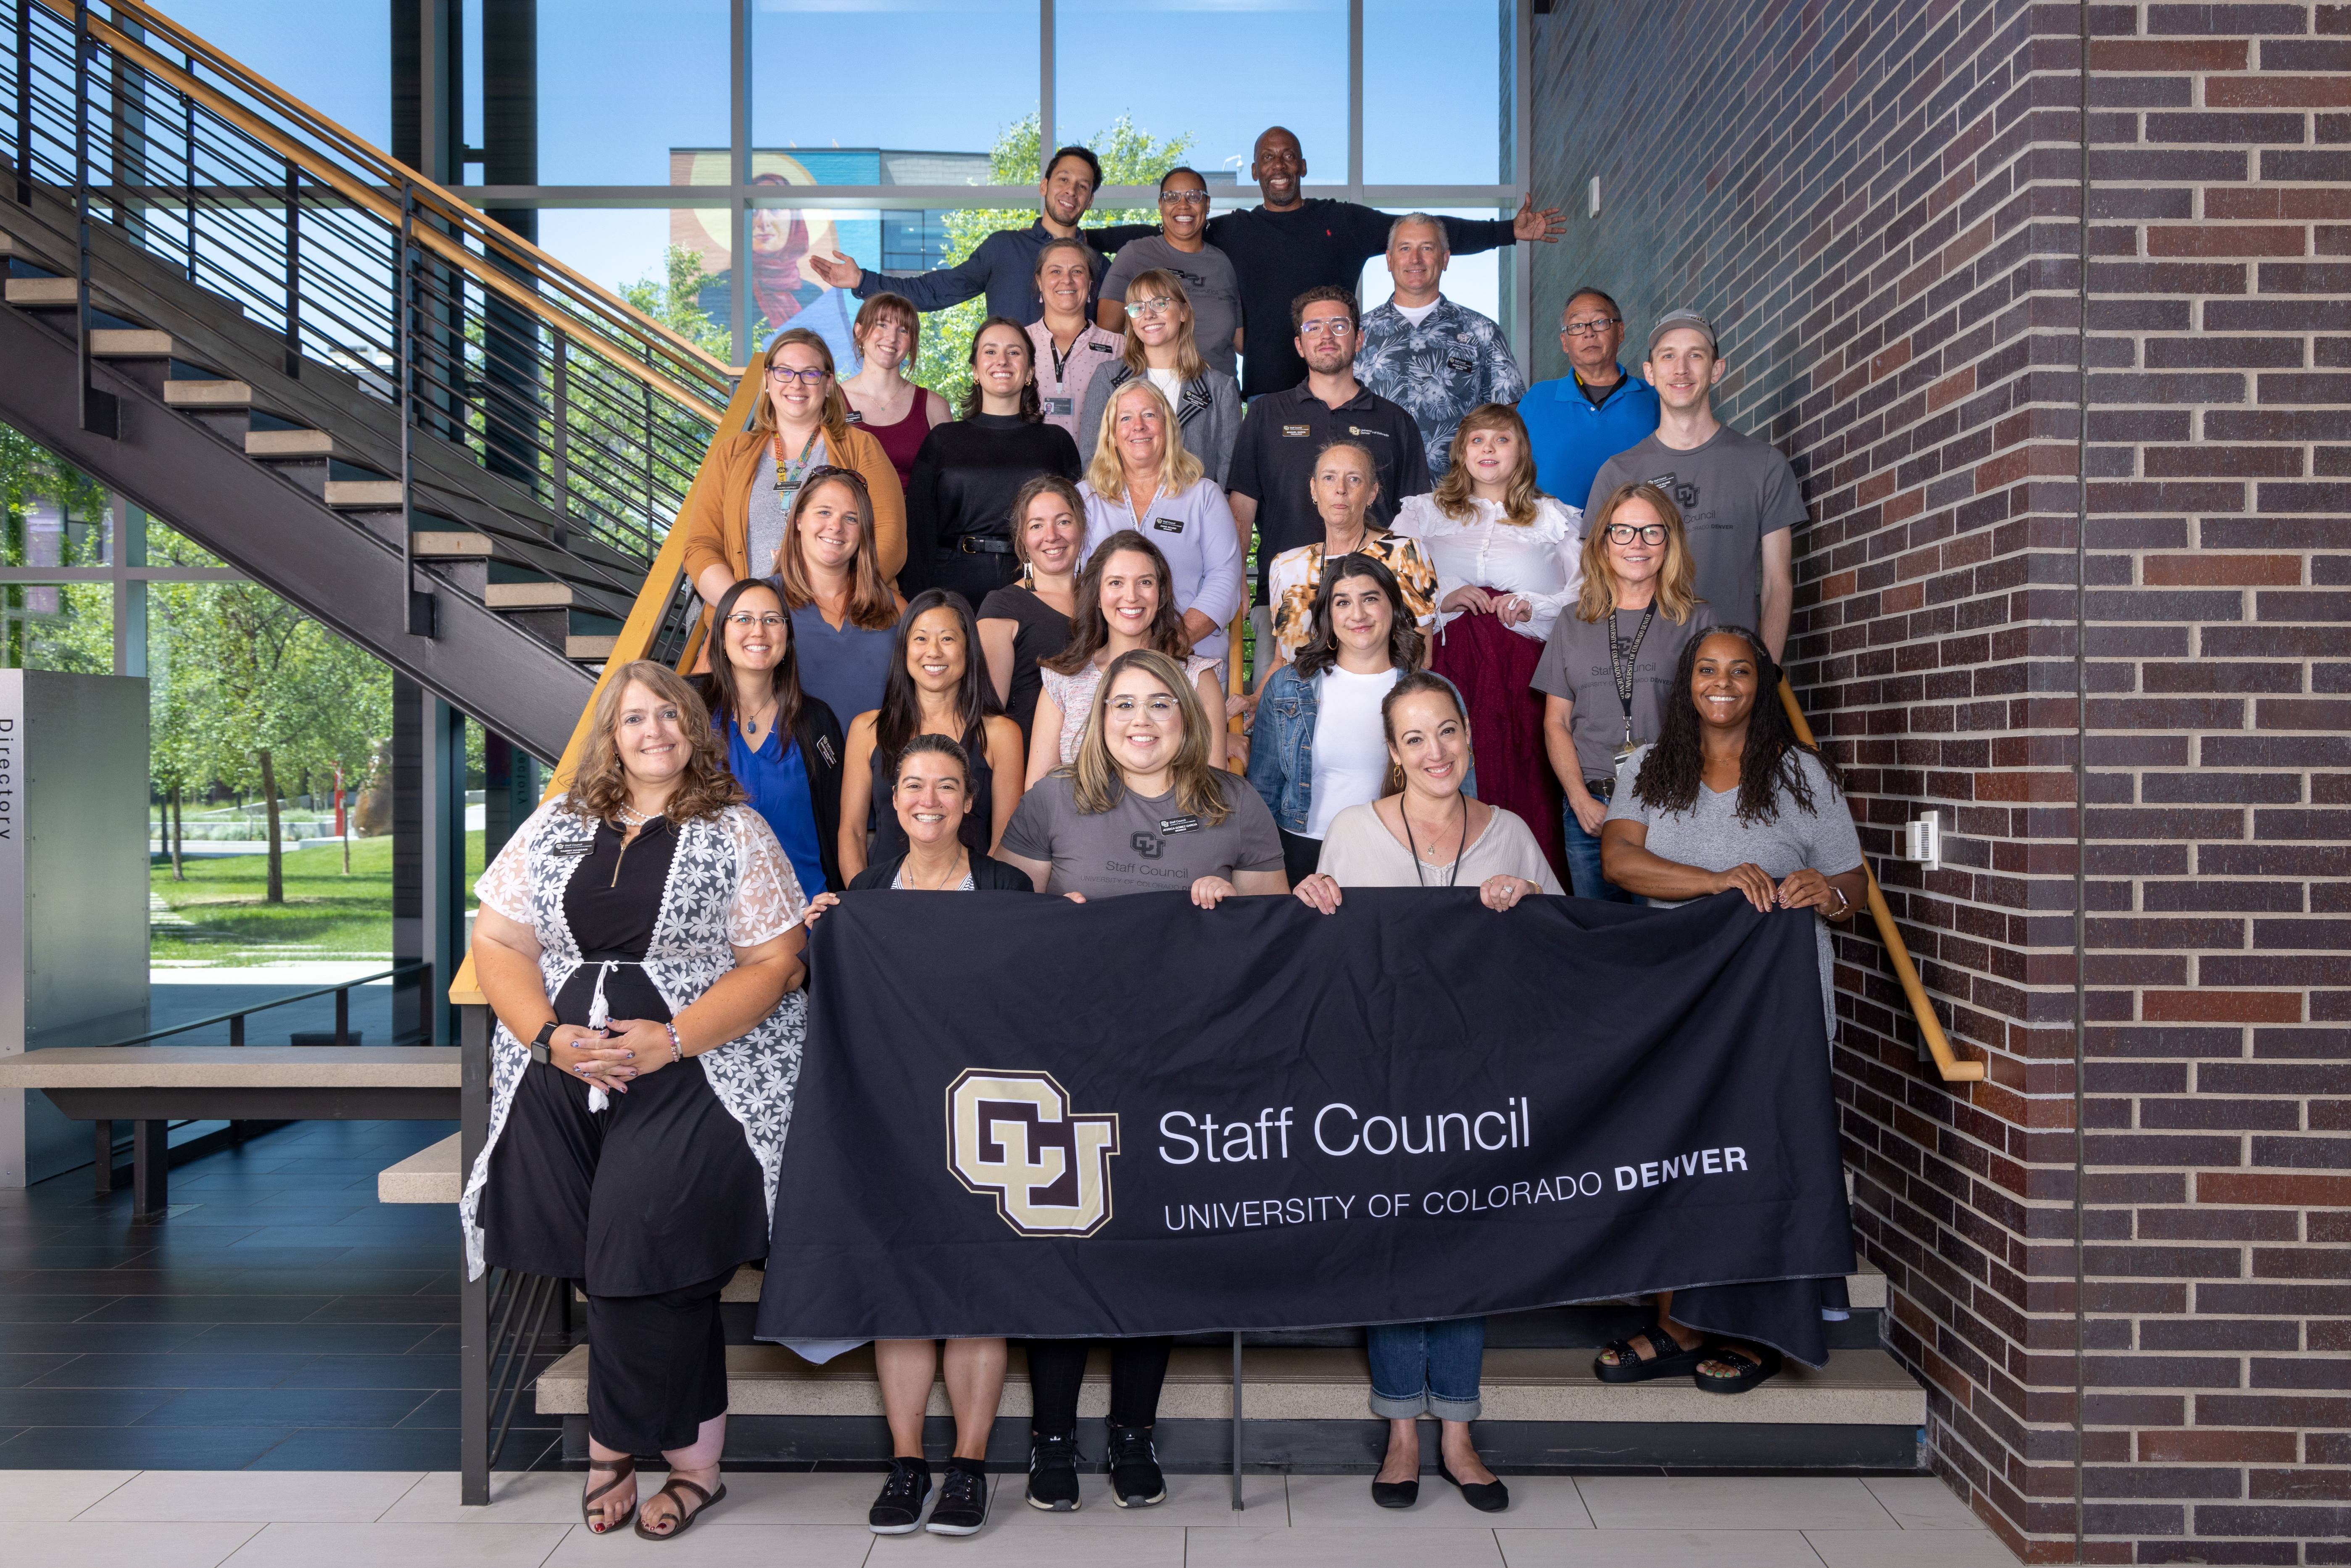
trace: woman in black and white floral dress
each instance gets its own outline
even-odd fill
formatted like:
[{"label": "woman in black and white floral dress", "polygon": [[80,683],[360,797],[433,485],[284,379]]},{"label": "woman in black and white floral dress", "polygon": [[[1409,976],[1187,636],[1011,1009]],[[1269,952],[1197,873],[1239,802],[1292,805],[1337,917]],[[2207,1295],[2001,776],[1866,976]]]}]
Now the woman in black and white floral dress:
[{"label": "woman in black and white floral dress", "polygon": [[725,1493],[717,1477],[727,1395],[718,1294],[738,1265],[766,1256],[778,1169],[805,1035],[803,894],[772,831],[741,799],[699,698],[672,670],[641,661],[606,683],[572,789],[533,814],[481,879],[473,954],[481,986],[496,1017],[489,1136],[460,1203],[470,1276],[491,1265],[582,1282],[589,1301],[590,1477],[582,1514],[591,1531],[613,1531],[638,1513],[633,1457],[662,1453],[671,1478],[643,1506],[635,1531],[653,1540],[676,1535]]}]

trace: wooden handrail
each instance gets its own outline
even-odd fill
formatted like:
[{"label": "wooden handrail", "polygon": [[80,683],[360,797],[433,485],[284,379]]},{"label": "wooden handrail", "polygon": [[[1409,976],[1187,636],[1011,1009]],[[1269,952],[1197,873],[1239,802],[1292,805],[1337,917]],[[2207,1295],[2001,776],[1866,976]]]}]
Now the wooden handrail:
[{"label": "wooden handrail", "polygon": [[[679,357],[700,361],[722,377],[734,371],[700,347],[608,289],[575,271],[528,239],[493,223],[486,214],[380,149],[141,0],[113,0],[109,8],[117,16],[133,16],[141,27],[167,36],[186,57],[197,57],[325,141],[334,142],[352,161],[372,164],[379,175],[394,184],[405,179],[415,191],[480,237],[518,253],[532,263],[534,271],[590,297],[605,308],[629,319],[639,329],[660,340]],[[152,63],[157,58],[140,40],[132,40],[101,17],[89,17],[93,34],[106,37],[110,47],[128,47]],[[69,23],[74,10],[68,0],[41,0],[42,4]],[[206,102],[219,108],[217,96],[207,93]]]},{"label": "wooden handrail", "polygon": [[[398,201],[351,176],[340,166],[101,19],[91,16],[89,29],[119,55],[132,57],[144,70],[195,99],[393,229],[402,225]],[[720,413],[697,392],[650,365],[580,318],[567,316],[503,271],[427,223],[410,225],[414,242],[466,273],[486,289],[572,340],[580,342],[629,377],[643,382],[706,420],[716,423]],[[408,180],[413,188],[444,203],[486,243],[509,244],[507,235],[491,235],[487,217],[426,179],[361,143],[357,144],[381,160],[389,178]],[[718,374],[726,370],[717,360],[656,325],[653,331]],[[601,296],[604,292],[547,257],[546,274]],[[65,9],[58,0],[40,0],[52,10]],[[624,304],[621,307],[631,318],[644,319]]]},{"label": "wooden handrail", "polygon": [[[1912,962],[1879,883],[1865,859],[1863,867],[1867,882],[1867,903],[1872,917],[1942,1080],[1946,1082],[1982,1081],[1987,1074],[1984,1061],[1959,1058],[1949,1043]],[[1780,697],[1799,738],[1807,746],[1816,746],[1814,736],[1784,675],[1779,688]]]}]

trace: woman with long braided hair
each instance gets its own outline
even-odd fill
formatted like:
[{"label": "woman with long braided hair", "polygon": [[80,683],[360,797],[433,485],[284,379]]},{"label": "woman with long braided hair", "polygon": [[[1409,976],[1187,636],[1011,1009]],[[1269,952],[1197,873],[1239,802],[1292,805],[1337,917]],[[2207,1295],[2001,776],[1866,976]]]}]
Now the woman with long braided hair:
[{"label": "woman with long braided hair", "polygon": [[[1735,890],[1760,910],[1813,909],[1826,1038],[1835,1030],[1827,925],[1846,923],[1865,898],[1867,883],[1858,838],[1833,764],[1798,739],[1777,694],[1782,674],[1758,634],[1744,627],[1717,626],[1685,646],[1677,669],[1677,699],[1667,704],[1656,740],[1625,759],[1602,831],[1604,872],[1608,881],[1660,906]],[[1782,1358],[1774,1347],[1707,1343],[1704,1333],[1672,1320],[1668,1291],[1658,1296],[1658,1325],[1603,1348],[1593,1366],[1602,1382],[1625,1383],[1688,1373],[1701,1390],[1740,1394],[1777,1374]],[[1823,1282],[1823,1313],[1844,1316],[1842,1281]]]}]

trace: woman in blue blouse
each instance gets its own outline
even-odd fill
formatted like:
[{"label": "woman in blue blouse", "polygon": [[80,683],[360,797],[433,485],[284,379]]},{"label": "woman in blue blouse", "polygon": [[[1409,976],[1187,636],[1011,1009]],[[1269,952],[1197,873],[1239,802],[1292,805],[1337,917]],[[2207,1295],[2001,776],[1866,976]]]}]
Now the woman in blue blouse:
[{"label": "woman in blue blouse", "polygon": [[786,852],[806,897],[844,887],[836,854],[843,754],[841,727],[828,704],[801,691],[790,619],[776,589],[766,580],[737,580],[719,600],[713,618],[720,634],[708,674],[697,679],[716,728],[726,736],[729,768]]}]

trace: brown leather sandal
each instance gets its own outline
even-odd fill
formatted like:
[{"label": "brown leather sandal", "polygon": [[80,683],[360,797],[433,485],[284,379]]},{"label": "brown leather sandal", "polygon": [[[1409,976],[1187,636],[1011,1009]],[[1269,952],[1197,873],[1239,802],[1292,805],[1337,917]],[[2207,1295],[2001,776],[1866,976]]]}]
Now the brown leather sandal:
[{"label": "brown leather sandal", "polygon": [[[656,1498],[669,1496],[679,1509],[679,1518],[675,1528],[665,1532],[649,1530],[642,1517],[633,1526],[634,1534],[643,1539],[658,1542],[674,1540],[683,1535],[704,1512],[726,1498],[726,1489],[722,1479],[715,1492],[706,1491],[697,1484],[673,1475],[655,1494]],[[684,1492],[692,1492],[700,1500],[690,1511],[685,1507]]]},{"label": "brown leather sandal", "polygon": [[600,1521],[593,1505],[634,1475],[634,1460],[632,1456],[609,1461],[590,1459],[588,1471],[591,1479],[598,1475],[610,1475],[612,1479],[603,1485],[583,1492],[581,1506],[583,1523],[594,1533],[606,1533],[630,1523],[636,1517],[637,1506],[633,1500],[627,1513],[608,1523]]}]

